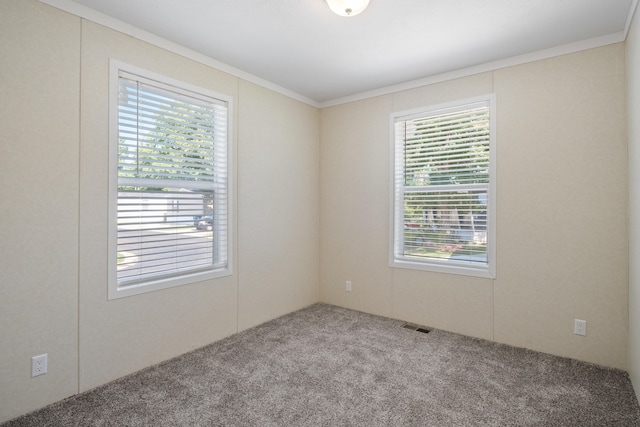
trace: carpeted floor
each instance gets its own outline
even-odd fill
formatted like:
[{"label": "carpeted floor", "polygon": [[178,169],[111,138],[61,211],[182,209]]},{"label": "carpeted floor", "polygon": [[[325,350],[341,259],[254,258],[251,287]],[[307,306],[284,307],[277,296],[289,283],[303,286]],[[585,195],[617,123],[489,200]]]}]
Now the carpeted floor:
[{"label": "carpeted floor", "polygon": [[7,423],[2,426],[366,426],[640,426],[640,409],[627,374],[623,372],[436,330],[426,333],[404,328],[402,322],[322,304],[318,304],[238,334],[198,350],[50,406]]}]

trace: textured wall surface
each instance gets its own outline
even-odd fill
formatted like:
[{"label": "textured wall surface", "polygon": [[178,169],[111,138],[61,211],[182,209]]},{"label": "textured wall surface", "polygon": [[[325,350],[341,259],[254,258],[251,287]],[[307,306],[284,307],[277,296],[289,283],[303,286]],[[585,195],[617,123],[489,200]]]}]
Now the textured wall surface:
[{"label": "textured wall surface", "polygon": [[[327,108],[321,111],[321,300],[326,302],[549,353],[626,369],[628,264],[627,253],[627,180],[624,59],[624,44],[617,44],[457,79],[354,103]],[[495,280],[392,268],[388,267],[390,185],[389,113],[469,98],[488,93],[497,95],[497,276]],[[588,336],[581,337],[573,335],[573,319],[588,320]],[[345,292],[345,280],[352,280],[353,292]]]},{"label": "textured wall surface", "polygon": [[[78,377],[78,240],[79,162],[80,19],[31,1],[1,1],[0,6],[0,132],[0,267],[0,421],[4,420],[68,396],[77,391]],[[48,374],[31,379],[31,356],[48,353]]]}]

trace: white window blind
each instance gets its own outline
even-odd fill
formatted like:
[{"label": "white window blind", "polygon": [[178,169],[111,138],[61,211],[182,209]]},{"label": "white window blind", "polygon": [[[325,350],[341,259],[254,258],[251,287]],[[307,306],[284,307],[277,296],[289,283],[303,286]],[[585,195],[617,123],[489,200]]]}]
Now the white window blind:
[{"label": "white window blind", "polygon": [[201,272],[208,272],[226,268],[228,263],[229,203],[227,136],[228,111],[227,102],[120,70],[118,76],[117,137],[117,261],[116,276],[118,290],[181,277]]},{"label": "white window blind", "polygon": [[392,248],[392,264],[405,262],[409,265],[423,264],[448,268],[489,271],[492,237],[488,215],[492,208],[492,150],[491,107],[489,99],[466,104],[415,112],[406,115],[394,117],[394,224]]}]

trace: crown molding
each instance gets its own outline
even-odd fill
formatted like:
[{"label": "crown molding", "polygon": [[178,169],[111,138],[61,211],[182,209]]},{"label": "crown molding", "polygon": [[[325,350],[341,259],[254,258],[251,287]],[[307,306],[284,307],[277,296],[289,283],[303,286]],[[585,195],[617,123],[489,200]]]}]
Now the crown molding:
[{"label": "crown molding", "polygon": [[633,0],[627,19],[624,32],[625,36],[625,41],[627,36],[634,18],[635,12],[636,12],[639,0]]}]

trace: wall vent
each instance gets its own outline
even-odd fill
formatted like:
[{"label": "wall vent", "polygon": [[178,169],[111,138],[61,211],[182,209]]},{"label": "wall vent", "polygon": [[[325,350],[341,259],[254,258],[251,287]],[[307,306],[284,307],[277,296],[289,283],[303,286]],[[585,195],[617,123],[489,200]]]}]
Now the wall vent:
[{"label": "wall vent", "polygon": [[423,333],[430,333],[431,329],[430,328],[414,324],[408,323],[404,323],[402,327],[406,329],[407,329]]}]

